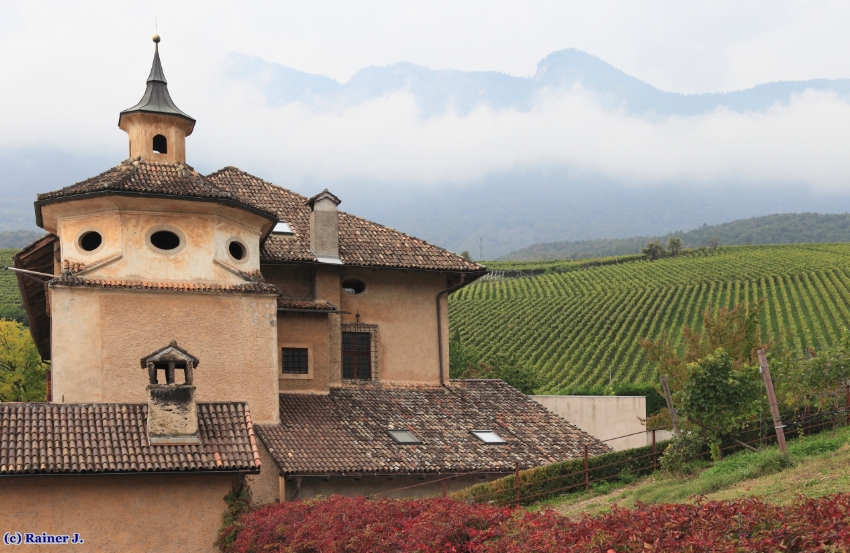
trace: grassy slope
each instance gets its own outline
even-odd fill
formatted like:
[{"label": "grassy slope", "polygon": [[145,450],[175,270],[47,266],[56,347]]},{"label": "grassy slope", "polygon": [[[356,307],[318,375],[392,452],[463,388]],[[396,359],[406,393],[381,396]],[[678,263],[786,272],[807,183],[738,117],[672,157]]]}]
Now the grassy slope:
[{"label": "grassy slope", "polygon": [[845,427],[834,432],[827,431],[822,434],[789,440],[789,456],[793,465],[783,468],[777,447],[770,447],[758,453],[742,452],[732,455],[691,477],[673,476],[661,472],[641,479],[630,485],[611,490],[613,485],[600,486],[596,491],[557,498],[544,502],[541,506],[551,507],[569,516],[585,513],[595,514],[607,511],[613,505],[629,508],[639,501],[646,504],[694,501],[695,497],[700,495],[710,500],[722,500],[753,496],[777,503],[788,503],[798,496],[816,497],[841,492],[850,492],[850,429]]},{"label": "grassy slope", "polygon": [[800,351],[809,346],[819,349],[832,345],[850,325],[850,244],[830,244],[725,247],[652,262],[638,261],[550,273],[534,277],[479,281],[450,296],[450,323],[452,332],[458,331],[465,346],[476,348],[485,358],[498,352],[513,353],[525,360],[542,376],[544,393],[566,392],[574,386],[606,385],[611,367],[615,383],[647,381],[651,375],[651,366],[644,358],[638,342],[643,337],[657,337],[665,330],[678,340],[683,323],[699,328],[702,311],[708,306],[730,305],[766,297],[765,311],[761,323],[762,341],[785,340]]}]

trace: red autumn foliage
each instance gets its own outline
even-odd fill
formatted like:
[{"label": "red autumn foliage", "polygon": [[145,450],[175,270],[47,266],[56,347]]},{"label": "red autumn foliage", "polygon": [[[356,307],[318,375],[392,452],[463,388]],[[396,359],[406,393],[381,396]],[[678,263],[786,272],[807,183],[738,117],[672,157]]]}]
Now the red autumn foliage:
[{"label": "red autumn foliage", "polygon": [[604,553],[633,551],[654,552],[829,552],[850,550],[850,493],[814,499],[801,499],[790,505],[776,506],[755,499],[689,504],[640,505],[634,510],[614,508],[608,514],[571,520],[552,511],[528,512],[524,510],[465,503],[449,499],[408,500],[369,500],[336,496],[326,499],[283,503],[251,512],[243,518],[235,541],[227,550],[233,553],[274,552],[303,553],[382,552],[455,552],[459,553],[580,552]]}]

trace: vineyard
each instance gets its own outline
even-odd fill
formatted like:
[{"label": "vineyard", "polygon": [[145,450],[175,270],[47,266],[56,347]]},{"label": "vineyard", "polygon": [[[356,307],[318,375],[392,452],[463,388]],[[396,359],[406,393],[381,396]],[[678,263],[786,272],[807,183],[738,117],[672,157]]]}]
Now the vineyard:
[{"label": "vineyard", "polygon": [[[850,327],[850,243],[830,244],[725,247],[652,262],[641,261],[593,266],[524,278],[483,279],[450,296],[450,327],[466,346],[474,347],[485,359],[498,352],[511,353],[528,362],[541,377],[541,393],[567,393],[576,386],[648,381],[652,376],[650,363],[644,359],[638,340],[657,337],[666,330],[677,341],[684,323],[699,328],[702,310],[765,298],[760,328],[762,342],[782,340],[802,353],[806,347],[821,349],[837,341],[845,327]],[[533,263],[525,263],[523,269],[534,270]]]},{"label": "vineyard", "polygon": [[[23,314],[17,280],[14,273],[0,269],[0,318],[5,317],[3,316],[12,318]],[[0,249],[0,267],[5,266],[10,266],[14,263],[12,259],[17,250],[11,249]]]}]

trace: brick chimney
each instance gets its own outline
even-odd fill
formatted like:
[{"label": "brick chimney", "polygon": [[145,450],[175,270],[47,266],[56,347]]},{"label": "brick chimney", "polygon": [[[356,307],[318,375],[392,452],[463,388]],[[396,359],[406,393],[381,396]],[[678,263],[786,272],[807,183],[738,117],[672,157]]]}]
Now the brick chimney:
[{"label": "brick chimney", "polygon": [[[173,340],[169,345],[141,359],[142,367],[148,370],[150,383],[147,388],[149,398],[147,423],[149,440],[152,445],[187,445],[200,443],[197,410],[195,399],[195,388],[193,384],[193,371],[199,360],[178,346]],[[184,371],[183,383],[176,383],[176,372]],[[164,372],[164,383],[159,383],[158,376],[160,371]]]},{"label": "brick chimney", "polygon": [[339,256],[339,225],[338,206],[342,201],[326,189],[309,199],[307,203],[311,207],[310,230],[310,247],[320,263],[341,264]]}]

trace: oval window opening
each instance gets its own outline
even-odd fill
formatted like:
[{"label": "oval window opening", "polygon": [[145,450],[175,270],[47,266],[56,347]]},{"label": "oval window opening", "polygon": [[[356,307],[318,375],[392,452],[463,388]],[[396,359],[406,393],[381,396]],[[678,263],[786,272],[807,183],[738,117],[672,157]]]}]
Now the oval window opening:
[{"label": "oval window opening", "polygon": [[172,250],[176,248],[180,245],[180,239],[178,235],[173,232],[165,230],[154,232],[150,237],[150,241],[152,245],[161,250]]},{"label": "oval window opening", "polygon": [[80,247],[85,251],[90,252],[96,250],[100,246],[102,242],[102,238],[101,234],[95,231],[91,231],[85,233],[80,237],[79,242]]},{"label": "oval window opening", "polygon": [[230,254],[234,259],[238,260],[242,260],[245,256],[246,251],[244,247],[240,242],[233,241],[228,245],[228,250]]},{"label": "oval window opening", "polygon": [[358,294],[362,293],[365,289],[365,285],[362,281],[355,279],[347,279],[342,284],[343,291],[350,294]]}]

